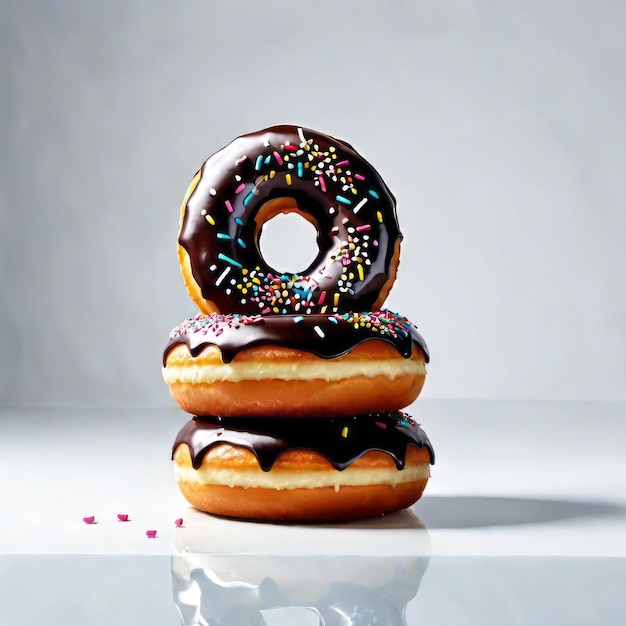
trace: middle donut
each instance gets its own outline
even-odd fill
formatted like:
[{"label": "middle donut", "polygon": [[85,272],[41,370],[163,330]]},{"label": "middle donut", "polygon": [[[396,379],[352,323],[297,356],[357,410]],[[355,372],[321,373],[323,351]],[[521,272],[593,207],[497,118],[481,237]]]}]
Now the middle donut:
[{"label": "middle donut", "polygon": [[173,329],[164,352],[163,376],[176,403],[184,410],[195,415],[304,417],[308,416],[331,417],[376,412],[391,412],[404,408],[416,399],[424,384],[429,356],[426,344],[410,321],[389,310],[363,313],[253,316],[239,315],[199,314]]}]

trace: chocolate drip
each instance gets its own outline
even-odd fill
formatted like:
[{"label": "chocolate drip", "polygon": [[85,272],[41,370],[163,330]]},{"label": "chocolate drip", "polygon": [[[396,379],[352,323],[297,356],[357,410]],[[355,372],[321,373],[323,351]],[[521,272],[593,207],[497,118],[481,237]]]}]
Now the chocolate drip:
[{"label": "chocolate drip", "polygon": [[405,413],[395,412],[332,418],[298,418],[291,419],[270,417],[262,418],[226,418],[218,416],[196,417],[188,422],[177,435],[172,454],[180,444],[188,444],[193,467],[199,469],[205,454],[213,447],[222,443],[227,443],[246,448],[255,455],[263,471],[270,471],[275,461],[284,451],[297,449],[313,451],[323,456],[340,472],[368,451],[377,450],[390,454],[399,470],[405,466],[407,446],[411,444],[419,448],[426,448],[430,456],[430,463],[434,464],[434,452],[428,437],[415,421]]},{"label": "chocolate drip", "polygon": [[303,316],[286,315],[272,316],[198,315],[182,324],[174,330],[164,351],[163,361],[164,367],[170,350],[178,344],[186,344],[194,358],[208,345],[214,345],[220,348],[224,363],[230,362],[239,351],[256,345],[269,344],[312,353],[322,358],[335,358],[347,353],[357,345],[367,340],[378,339],[393,345],[403,357],[410,358],[414,347],[418,347],[424,352],[426,363],[430,359],[425,341],[409,321],[390,312],[337,315],[329,316],[312,314]]}]

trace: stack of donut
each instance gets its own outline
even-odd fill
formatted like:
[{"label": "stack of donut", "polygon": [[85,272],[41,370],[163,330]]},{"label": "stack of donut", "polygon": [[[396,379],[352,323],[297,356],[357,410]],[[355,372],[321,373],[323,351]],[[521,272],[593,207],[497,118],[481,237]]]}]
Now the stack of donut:
[{"label": "stack of donut", "polygon": [[[194,416],[179,433],[173,446],[176,480],[183,494],[195,508],[218,515],[268,520],[336,520],[372,516],[406,508],[419,499],[427,483],[434,454],[428,438],[415,421],[401,410],[417,398],[424,383],[429,351],[412,322],[382,307],[396,277],[401,239],[393,196],[377,172],[349,144],[318,132],[296,126],[279,126],[242,136],[209,158],[192,180],[181,209],[177,252],[187,290],[200,312],[173,329],[164,352],[163,376],[180,408]],[[316,228],[319,253],[308,269],[299,274],[278,272],[264,261],[259,244],[263,225],[280,213],[297,213]]]}]

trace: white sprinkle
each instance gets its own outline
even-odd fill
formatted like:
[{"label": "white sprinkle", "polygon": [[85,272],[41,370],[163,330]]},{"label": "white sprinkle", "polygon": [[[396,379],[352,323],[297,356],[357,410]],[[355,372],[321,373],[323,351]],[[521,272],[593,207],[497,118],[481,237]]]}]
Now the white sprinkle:
[{"label": "white sprinkle", "polygon": [[369,198],[365,197],[355,206],[353,211],[355,214],[367,203],[368,199]]},{"label": "white sprinkle", "polygon": [[265,147],[269,147],[270,145],[269,137],[267,136],[266,136],[263,143]]},{"label": "white sprinkle", "polygon": [[306,140],[304,136],[303,129],[300,127],[297,129],[298,135],[302,143],[306,143]]},{"label": "white sprinkle", "polygon": [[328,210],[329,215],[333,215],[336,211],[334,207],[330,207]]},{"label": "white sprinkle", "polygon": [[207,212],[206,209],[202,209],[201,211],[201,215],[204,216],[206,216]]},{"label": "white sprinkle", "polygon": [[242,179],[240,175],[238,174],[235,175],[235,180],[238,182],[240,182]]},{"label": "white sprinkle", "polygon": [[210,195],[212,196],[216,196],[217,194],[217,193],[216,189],[211,187],[209,190]]},{"label": "white sprinkle", "polygon": [[219,276],[215,282],[216,287],[217,286],[221,285],[220,284],[230,271],[232,267],[228,266],[227,266],[220,276]]},{"label": "white sprinkle", "polygon": [[209,269],[210,269],[210,271],[214,272],[217,268],[218,267],[214,264],[212,264]]}]

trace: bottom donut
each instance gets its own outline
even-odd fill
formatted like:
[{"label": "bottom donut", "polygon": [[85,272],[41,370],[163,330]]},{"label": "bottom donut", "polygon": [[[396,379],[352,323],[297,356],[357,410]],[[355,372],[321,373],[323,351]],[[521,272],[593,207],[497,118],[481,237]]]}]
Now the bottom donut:
[{"label": "bottom donut", "polygon": [[434,451],[424,431],[407,414],[396,412],[332,418],[239,418],[205,417],[191,419],[178,434],[173,447],[176,480],[184,496],[195,508],[209,513],[231,517],[264,520],[300,520],[319,521],[346,520],[380,515],[409,507],[421,497],[430,475],[430,465],[434,463]]}]

